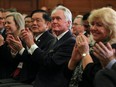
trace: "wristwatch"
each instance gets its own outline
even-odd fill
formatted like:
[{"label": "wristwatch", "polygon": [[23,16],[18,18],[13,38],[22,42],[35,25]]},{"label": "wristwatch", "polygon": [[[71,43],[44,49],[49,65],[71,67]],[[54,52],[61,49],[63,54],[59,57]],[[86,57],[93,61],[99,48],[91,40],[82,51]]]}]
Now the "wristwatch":
[{"label": "wristwatch", "polygon": [[84,57],[89,53],[84,53],[83,52],[82,57]]}]

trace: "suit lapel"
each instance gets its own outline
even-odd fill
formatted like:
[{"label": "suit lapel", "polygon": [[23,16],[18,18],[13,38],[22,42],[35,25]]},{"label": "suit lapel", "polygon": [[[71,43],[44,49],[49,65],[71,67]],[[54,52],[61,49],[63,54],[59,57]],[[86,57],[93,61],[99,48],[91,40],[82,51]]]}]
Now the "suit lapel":
[{"label": "suit lapel", "polygon": [[43,46],[45,44],[43,43],[47,36],[48,35],[48,31],[45,32],[38,38],[36,42],[39,47]]},{"label": "suit lapel", "polygon": [[59,40],[58,40],[54,47],[55,48],[59,47],[61,44],[62,44],[72,36],[73,36],[70,30]]}]

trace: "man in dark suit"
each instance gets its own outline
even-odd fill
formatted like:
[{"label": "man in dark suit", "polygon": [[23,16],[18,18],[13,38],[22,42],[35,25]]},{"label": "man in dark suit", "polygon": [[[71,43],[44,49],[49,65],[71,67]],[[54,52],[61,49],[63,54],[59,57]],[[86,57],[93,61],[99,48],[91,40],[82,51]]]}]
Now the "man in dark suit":
[{"label": "man in dark suit", "polygon": [[[28,52],[30,53],[31,57],[31,61],[32,61],[39,66],[38,68],[38,72],[36,78],[34,82],[34,87],[67,87],[69,79],[64,76],[64,74],[65,64],[67,67],[67,64],[71,56],[74,44],[75,44],[75,38],[72,34],[70,30],[71,29],[72,21],[72,15],[70,11],[70,10],[63,6],[58,6],[52,11],[51,16],[52,19],[51,24],[52,29],[54,33],[55,33],[58,40],[48,52],[43,51],[40,47],[36,45],[32,39],[34,38],[29,30],[23,30],[21,35],[25,41],[25,42],[29,49]],[[34,15],[33,14],[32,19],[35,22],[40,22],[41,24],[41,20],[39,19],[35,19]]]},{"label": "man in dark suit", "polygon": [[[11,85],[12,86],[13,84],[15,85],[17,85],[17,83],[15,84],[12,82],[18,82],[30,83],[34,80],[39,68],[36,63],[30,60],[31,55],[29,54],[28,53],[28,48],[29,47],[25,46],[25,43],[21,43],[21,40],[17,38],[18,39],[11,38],[11,42],[12,42],[14,43],[10,45],[20,53],[18,53],[16,54],[14,59],[17,61],[19,61],[19,63],[16,70],[14,70],[14,72],[12,74],[13,79],[16,79],[16,81],[11,79],[1,80],[0,79],[1,84],[2,82],[6,84],[4,84],[0,85],[0,87],[4,86],[2,85],[6,86],[6,87]],[[32,26],[30,33],[33,33],[34,38],[32,39],[33,41],[36,45],[37,46],[42,50],[46,52],[47,52],[54,42],[55,38],[54,37],[50,32],[49,34],[48,27],[49,29],[48,25],[51,20],[51,19],[47,12],[42,10],[34,10],[31,15],[33,17]],[[25,59],[25,58],[27,58],[26,62]],[[6,80],[7,84],[5,82]],[[29,29],[24,29],[27,30]],[[23,46],[24,44],[24,48]],[[20,69],[20,73],[19,71]],[[12,83],[13,83],[12,85],[11,83]]]},{"label": "man in dark suit", "polygon": [[[32,26],[29,31],[29,29],[24,29],[31,32],[29,33],[33,33],[33,37],[35,37],[31,39],[37,47],[41,48],[41,50],[46,51],[50,50],[49,49],[52,45],[55,39],[55,38],[51,33],[50,34],[48,30],[49,26],[48,27],[50,20],[51,22],[51,19],[47,12],[43,10],[35,10],[31,13],[32,21]],[[14,77],[20,81],[22,82],[31,83],[35,78],[36,74],[38,71],[37,67],[38,68],[39,68],[37,64],[30,60],[31,55],[29,54],[28,53],[28,49],[29,49],[26,45],[24,49],[24,47],[21,46],[23,45],[18,45],[20,46],[16,48],[20,49],[18,50],[19,54],[17,54],[15,58],[18,59],[20,60],[18,61],[20,61],[18,66],[17,67],[17,68],[21,68],[21,73],[20,71],[19,75],[15,76]],[[19,44],[15,42],[13,43],[15,43],[14,46],[16,46],[16,44]],[[27,58],[26,62],[25,59],[25,58]],[[22,38],[24,37],[22,36],[21,36]],[[15,74],[15,71],[14,72]]]},{"label": "man in dark suit", "polygon": [[101,42],[95,47],[94,52],[95,50],[94,54],[98,57],[102,64],[104,69],[100,70],[101,71],[98,71],[95,77],[94,84],[95,87],[116,87],[116,44],[113,44],[111,48],[111,46],[108,42],[106,45],[106,46],[102,43]]},{"label": "man in dark suit", "polygon": [[113,70],[113,68],[111,69],[105,69],[98,71],[95,77],[94,84],[95,87],[116,87],[116,67],[116,63],[112,66],[115,67]]}]

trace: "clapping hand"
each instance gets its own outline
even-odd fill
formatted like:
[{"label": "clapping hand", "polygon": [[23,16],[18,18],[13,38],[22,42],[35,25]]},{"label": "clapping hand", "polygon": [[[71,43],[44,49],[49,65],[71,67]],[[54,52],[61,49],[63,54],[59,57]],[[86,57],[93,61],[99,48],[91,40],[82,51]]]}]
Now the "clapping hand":
[{"label": "clapping hand", "polygon": [[116,52],[116,49],[113,49],[110,44],[111,43],[107,43],[105,46],[102,42],[97,43],[94,47],[94,55],[100,60],[103,67],[105,67],[109,62],[115,58],[116,58],[116,57],[115,53],[116,53],[115,50]]},{"label": "clapping hand", "polygon": [[82,56],[83,52],[84,53],[88,54],[89,52],[89,46],[88,39],[85,35],[81,34],[77,36],[76,41],[78,48],[78,50]]},{"label": "clapping hand", "polygon": [[16,53],[16,52],[21,50],[23,48],[22,43],[19,37],[18,36],[16,37],[12,36],[14,35],[8,34],[6,40],[8,44],[8,45],[11,49],[12,52]]},{"label": "clapping hand", "polygon": [[22,31],[21,29],[21,34],[20,35],[21,39],[25,42],[28,47],[30,48],[32,44],[33,46],[34,42],[34,38],[32,32],[28,29],[23,29]]}]

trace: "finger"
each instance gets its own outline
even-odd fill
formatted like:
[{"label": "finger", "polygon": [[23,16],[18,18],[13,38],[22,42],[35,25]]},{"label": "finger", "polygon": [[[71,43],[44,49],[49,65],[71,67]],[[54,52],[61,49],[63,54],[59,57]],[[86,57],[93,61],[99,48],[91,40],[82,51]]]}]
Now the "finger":
[{"label": "finger", "polygon": [[20,39],[18,35],[16,38],[17,41],[20,41]]},{"label": "finger", "polygon": [[77,35],[76,40],[77,46],[80,42],[79,41],[79,35],[78,37]]},{"label": "finger", "polygon": [[27,34],[27,32],[26,31],[22,31],[20,36],[23,40]]},{"label": "finger", "polygon": [[103,51],[107,52],[108,50],[108,48],[101,42],[99,42],[100,49],[101,47]]},{"label": "finger", "polygon": [[101,52],[95,47],[93,47],[94,51],[95,52],[99,54]]},{"label": "finger", "polygon": [[106,45],[109,50],[112,50],[112,48],[110,44],[111,43],[107,43]]},{"label": "finger", "polygon": [[100,54],[101,53],[103,54],[107,51],[104,51],[103,47],[99,44],[96,43],[95,47],[96,47]]},{"label": "finger", "polygon": [[83,42],[82,39],[81,35],[80,33],[77,37],[77,43],[78,45]]},{"label": "finger", "polygon": [[24,29],[28,32],[30,32],[29,28]]},{"label": "finger", "polygon": [[79,38],[79,42],[82,43],[84,41],[82,35],[80,35]]},{"label": "finger", "polygon": [[96,57],[97,58],[102,61],[103,61],[102,55],[100,53],[94,52],[93,53]]},{"label": "finger", "polygon": [[88,38],[84,35],[82,35],[82,37],[83,41],[88,43]]}]

